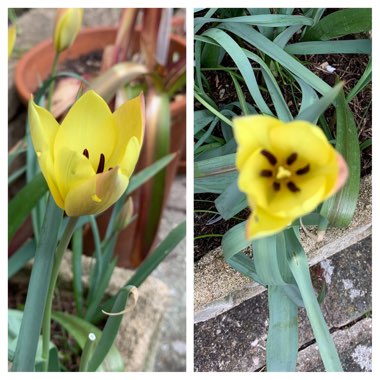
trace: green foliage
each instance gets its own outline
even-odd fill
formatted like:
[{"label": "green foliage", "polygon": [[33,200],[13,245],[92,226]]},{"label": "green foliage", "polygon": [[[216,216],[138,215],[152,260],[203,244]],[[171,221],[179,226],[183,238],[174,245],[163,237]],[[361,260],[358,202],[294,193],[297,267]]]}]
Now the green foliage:
[{"label": "green foliage", "polygon": [[[299,242],[299,228],[301,224],[325,227],[330,223],[343,227],[350,223],[356,206],[360,180],[360,150],[372,145],[371,138],[359,145],[356,126],[348,103],[371,82],[372,66],[371,59],[365,72],[345,99],[343,82],[332,88],[318,75],[309,69],[307,58],[302,62],[297,55],[320,54],[323,63],[323,54],[371,54],[371,41],[364,35],[352,35],[358,33],[367,33],[371,28],[371,9],[361,9],[332,11],[326,16],[326,9],[303,8],[301,12],[293,9],[248,8],[235,15],[229,14],[219,9],[202,10],[203,17],[195,12],[194,34],[195,46],[195,101],[194,134],[195,139],[194,193],[215,193],[219,195],[214,202],[217,212],[225,221],[233,218],[247,206],[246,196],[238,189],[235,163],[236,143],[233,137],[231,120],[235,116],[259,113],[273,115],[286,122],[294,120],[306,120],[320,125],[327,137],[345,157],[350,170],[350,179],[342,190],[315,211],[295,221],[285,230],[275,235],[251,241],[246,240],[246,221],[242,222],[229,229],[222,238],[222,250],[227,263],[250,279],[268,287],[270,320],[266,350],[268,371],[295,371],[298,346],[298,309],[305,307],[314,332],[325,368],[329,371],[342,371],[341,364],[312,287],[306,256]],[[236,93],[235,101],[221,101],[210,82],[210,74],[218,79],[220,73],[222,80],[230,77],[229,90]],[[332,104],[336,109],[336,137],[331,131],[325,116],[326,111]]]},{"label": "green foliage", "polygon": [[[371,25],[371,9],[355,10],[346,9],[333,12],[326,16],[326,9],[303,9],[303,14],[295,13],[293,8],[285,9],[253,8],[241,9],[235,16],[221,9],[215,8],[207,10],[202,9],[203,16],[196,10],[194,25],[195,55],[195,87],[194,92],[196,107],[194,122],[194,134],[195,140],[194,189],[195,193],[220,193],[214,204],[223,219],[228,220],[247,206],[243,196],[237,189],[236,183],[237,173],[234,169],[234,155],[236,147],[232,132],[232,117],[241,115],[260,113],[276,116],[283,121],[290,121],[294,119],[304,119],[320,125],[330,140],[334,139],[324,117],[324,111],[332,104],[343,85],[339,85],[333,89],[294,55],[301,54],[351,53],[360,54],[371,54],[371,40],[352,37],[352,33],[367,32]],[[222,103],[211,90],[207,74],[214,72],[230,75],[237,101],[230,103]],[[370,61],[366,71],[347,97],[350,101],[371,82],[372,66]],[[293,108],[290,112],[289,99],[285,100],[284,93],[292,93]],[[339,120],[340,135],[348,132]],[[345,36],[344,40],[325,41],[340,36]],[[340,27],[331,29],[331,23],[335,23]],[[357,155],[355,151],[346,153],[352,156]],[[361,149],[371,144],[370,139]],[[328,36],[326,30],[332,31]]]}]

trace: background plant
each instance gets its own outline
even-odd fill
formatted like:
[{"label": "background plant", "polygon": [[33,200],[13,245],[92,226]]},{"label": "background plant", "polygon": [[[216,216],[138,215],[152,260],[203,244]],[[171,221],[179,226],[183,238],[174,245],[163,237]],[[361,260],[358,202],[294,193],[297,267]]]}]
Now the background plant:
[{"label": "background plant", "polygon": [[[236,225],[225,234],[211,233],[195,237],[223,236],[222,243],[223,252],[228,263],[255,281],[270,286],[270,300],[278,299],[269,303],[270,315],[280,315],[278,285],[299,283],[296,274],[292,281],[288,278],[291,261],[281,261],[280,257],[286,257],[287,248],[303,254],[297,239],[289,238],[292,232],[285,232],[286,245],[281,245],[284,235],[276,245],[276,237],[251,242],[245,240],[244,234],[246,213],[247,203],[245,195],[239,191],[236,183],[237,173],[235,166],[236,143],[233,137],[231,119],[235,116],[259,113],[273,115],[284,121],[296,119],[306,120],[320,125],[330,141],[345,158],[349,166],[350,176],[344,188],[314,212],[301,219],[304,225],[317,225],[320,237],[328,225],[344,227],[350,223],[355,209],[359,192],[360,176],[360,151],[371,146],[371,138],[359,143],[357,121],[362,115],[354,115],[349,105],[370,84],[372,68],[371,58],[361,77],[343,93],[339,91],[339,87],[331,87],[340,76],[332,73],[335,68],[326,63],[316,74],[308,68],[310,55],[331,54],[371,54],[371,41],[367,38],[371,28],[371,9],[354,9],[334,10],[303,8],[272,9],[266,8],[226,9],[203,9],[196,9],[194,14],[195,66],[195,104],[194,131],[195,143],[194,188],[196,194],[216,194],[216,196],[196,196],[195,213],[203,198],[217,211],[199,210],[199,214],[206,211],[210,228],[219,231],[216,223],[222,220],[227,221],[226,226]],[[281,351],[281,344],[273,344],[268,336],[267,365],[269,370],[295,370],[296,351],[288,350],[288,356]],[[290,319],[296,315],[301,297],[297,297],[287,288],[287,314],[282,316]],[[273,330],[273,324],[270,328],[270,337],[289,339],[288,330]],[[223,101],[227,92],[236,94],[236,100],[228,102]],[[244,254],[244,249],[250,246],[253,250],[253,260]],[[218,91],[218,84],[209,81],[218,79],[228,85]],[[299,259],[303,262],[303,275],[307,278],[307,261]],[[289,333],[296,341],[297,327]],[[294,234],[300,233],[298,221],[294,227]],[[275,260],[269,264],[269,260],[259,258],[271,256]],[[333,101],[335,108],[325,111]],[[276,363],[278,358],[282,358],[280,368]],[[321,79],[322,74],[330,83]],[[263,267],[257,268],[259,261]]]}]

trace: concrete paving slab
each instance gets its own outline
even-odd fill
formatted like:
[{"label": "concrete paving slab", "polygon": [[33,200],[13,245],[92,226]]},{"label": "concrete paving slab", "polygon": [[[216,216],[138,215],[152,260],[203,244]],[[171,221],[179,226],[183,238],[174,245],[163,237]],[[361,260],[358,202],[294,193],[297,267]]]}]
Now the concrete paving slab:
[{"label": "concrete paving slab", "polygon": [[[265,351],[268,325],[267,292],[263,292],[214,318],[198,323],[194,327],[194,362],[196,371],[252,371],[261,370],[265,365]],[[325,268],[322,272],[326,280],[328,288],[327,295],[322,305],[322,310],[330,329],[344,332],[355,325],[356,321],[371,313],[371,236],[344,250],[330,258],[328,263],[321,264]],[[301,310],[299,314],[299,347],[311,344],[314,338],[305,310]],[[345,368],[355,368],[354,357],[343,354],[347,351],[346,346],[338,346],[345,358]],[[352,343],[353,354],[363,342]],[[318,363],[314,361],[308,368],[318,368]],[[365,333],[368,338],[372,335],[369,327]],[[345,290],[346,283],[353,285]],[[348,335],[344,338],[350,340]]]},{"label": "concrete paving slab", "polygon": [[[371,334],[372,328],[372,318],[366,318],[346,329],[337,331],[333,333],[333,339],[338,349],[343,368],[345,372],[372,372],[372,338]],[[320,358],[317,344],[312,344],[299,353],[297,365],[297,371],[304,372],[323,372],[324,370],[323,364]]]}]

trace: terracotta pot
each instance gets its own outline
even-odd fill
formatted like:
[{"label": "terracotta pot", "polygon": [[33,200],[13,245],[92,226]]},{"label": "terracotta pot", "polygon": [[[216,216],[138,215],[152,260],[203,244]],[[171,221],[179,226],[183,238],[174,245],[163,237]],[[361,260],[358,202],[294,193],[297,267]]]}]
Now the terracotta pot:
[{"label": "terracotta pot", "polygon": [[[17,91],[23,103],[27,104],[31,94],[37,90],[40,83],[47,78],[50,72],[55,53],[51,39],[42,42],[35,46],[26,53],[18,63],[15,72],[15,83]],[[67,60],[75,59],[82,55],[87,54],[92,51],[102,49],[106,46],[114,42],[117,30],[113,27],[99,27],[97,28],[91,28],[82,30],[71,48],[61,53],[59,61],[60,63]]]},{"label": "terracotta pot", "polygon": [[[16,89],[23,103],[27,104],[31,94],[35,92],[42,81],[48,77],[54,57],[54,49],[51,40],[46,40],[35,46],[24,55],[16,67],[15,78]],[[172,121],[171,152],[178,152],[178,155],[166,169],[166,182],[165,201],[168,196],[172,182],[178,169],[183,173],[186,166],[184,159],[186,127],[186,97],[182,95],[176,97],[171,104],[171,111]],[[75,59],[96,50],[103,49],[114,43],[116,36],[116,27],[98,27],[82,30],[72,47],[60,55],[59,63],[68,60]],[[136,232],[136,222],[121,233],[114,252],[119,258],[118,264],[127,267],[135,267],[142,261],[149,252],[149,250],[144,251],[140,256],[132,260],[127,254],[131,249],[137,237]],[[186,39],[176,35],[171,35],[170,53],[176,52],[183,56],[186,52]],[[90,255],[93,251],[93,241],[91,232],[89,229],[84,236],[84,251]],[[110,210],[97,218],[101,235],[105,232],[108,223]],[[137,46],[139,38],[135,38],[133,41]],[[181,22],[177,20],[174,24],[178,26]],[[134,196],[136,200],[139,196],[136,192]],[[143,239],[143,235],[138,238]]]}]

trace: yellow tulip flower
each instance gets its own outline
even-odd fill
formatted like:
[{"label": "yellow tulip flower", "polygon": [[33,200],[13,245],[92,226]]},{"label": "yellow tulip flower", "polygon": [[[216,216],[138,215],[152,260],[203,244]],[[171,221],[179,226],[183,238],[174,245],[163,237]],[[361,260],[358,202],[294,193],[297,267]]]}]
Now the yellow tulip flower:
[{"label": "yellow tulip flower", "polygon": [[12,53],[16,38],[16,26],[14,25],[12,25],[8,27],[8,59],[11,55],[11,53]]},{"label": "yellow tulip flower", "polygon": [[235,138],[238,145],[236,164],[239,172],[238,185],[241,191],[247,194],[248,204],[253,211],[248,220],[246,234],[248,239],[260,238],[280,231],[289,225],[295,219],[312,211],[323,201],[333,194],[343,183],[347,175],[347,167],[339,154],[329,143],[323,132],[317,127],[307,121],[294,121],[286,123],[270,116],[257,115],[237,118],[233,121]]},{"label": "yellow tulip flower", "polygon": [[73,43],[76,37],[80,30],[82,22],[83,16],[83,9],[79,8],[67,8],[63,9],[59,9],[57,13],[55,24],[54,35],[54,43],[55,49],[58,53],[69,48]]},{"label": "yellow tulip flower", "polygon": [[144,127],[144,97],[141,95],[124,103],[113,114],[103,99],[93,91],[89,91],[79,98],[69,111],[60,126],[55,119],[46,109],[39,107],[30,99],[28,113],[30,129],[33,143],[38,159],[41,170],[57,205],[66,211],[67,215],[74,216],[97,214],[105,210],[118,200],[127,188],[130,178],[138,159],[143,139]]}]

